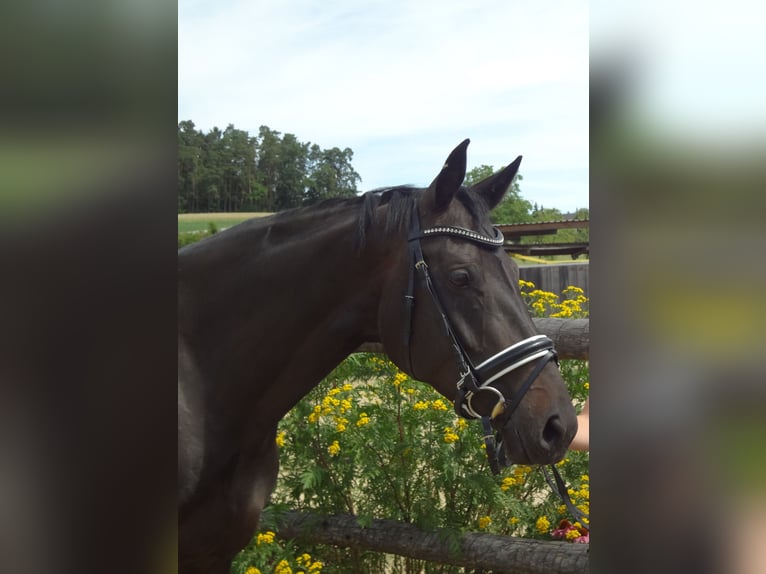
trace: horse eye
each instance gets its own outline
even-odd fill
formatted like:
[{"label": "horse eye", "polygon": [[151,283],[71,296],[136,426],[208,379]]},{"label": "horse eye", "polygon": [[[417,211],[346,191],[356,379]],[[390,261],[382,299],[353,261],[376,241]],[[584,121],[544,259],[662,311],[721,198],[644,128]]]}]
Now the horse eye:
[{"label": "horse eye", "polygon": [[457,286],[462,287],[467,286],[470,282],[471,277],[468,271],[464,269],[459,269],[451,272],[449,278],[452,283]]}]

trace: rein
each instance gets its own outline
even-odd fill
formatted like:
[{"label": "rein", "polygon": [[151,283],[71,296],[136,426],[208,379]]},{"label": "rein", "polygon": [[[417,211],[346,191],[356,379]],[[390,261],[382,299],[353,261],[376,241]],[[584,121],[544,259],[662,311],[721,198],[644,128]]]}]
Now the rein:
[{"label": "rein", "polygon": [[[463,418],[480,420],[490,469],[494,475],[500,474],[500,466],[506,467],[511,465],[506,456],[500,430],[493,430],[493,422],[497,421],[496,428],[503,429],[527,392],[548,362],[553,361],[558,365],[558,358],[552,341],[545,335],[532,336],[506,348],[478,365],[474,365],[452,326],[447,313],[437,293],[422,251],[421,240],[434,237],[446,236],[468,241],[490,249],[497,249],[503,245],[505,239],[499,229],[493,226],[494,238],[461,227],[441,226],[421,230],[417,204],[413,208],[408,238],[410,262],[407,289],[405,297],[405,329],[403,337],[410,372],[414,374],[411,352],[412,316],[415,303],[415,279],[416,271],[423,282],[441,318],[445,332],[450,342],[458,368],[457,397],[454,403],[456,413]],[[532,362],[536,363],[531,373],[510,399],[506,399],[502,392],[490,384],[509,373]],[[572,515],[587,527],[581,520],[588,517],[571,502],[566,486],[555,465],[549,465],[555,481],[555,487],[544,467],[543,474],[551,489],[558,494]],[[490,416],[483,416],[477,413],[472,405],[472,400],[480,392],[492,392],[498,400]]]}]

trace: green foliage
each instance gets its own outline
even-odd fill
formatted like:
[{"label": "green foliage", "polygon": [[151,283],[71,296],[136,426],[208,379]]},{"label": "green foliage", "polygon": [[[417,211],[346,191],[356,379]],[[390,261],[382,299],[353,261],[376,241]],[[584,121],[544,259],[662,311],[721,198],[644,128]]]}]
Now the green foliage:
[{"label": "green foliage", "polygon": [[[589,228],[584,228],[562,229],[557,230],[555,234],[532,236],[522,238],[522,243],[585,243],[589,241]],[[567,219],[574,219],[585,220],[589,219],[589,208],[580,208],[575,210],[574,214],[565,214],[555,208],[545,208],[536,204],[533,207],[529,221],[534,222],[560,221]]]},{"label": "green foliage", "polygon": [[321,574],[324,565],[320,560],[316,560],[308,552],[300,552],[294,542],[275,542],[274,530],[264,530],[255,537],[246,548],[235,559],[230,570],[231,574],[264,574],[273,572],[277,574],[291,574],[296,571],[311,574]]},{"label": "green foliage", "polygon": [[345,197],[355,195],[360,178],[351,165],[353,153],[350,148],[340,149],[336,147],[325,150],[314,144],[300,142],[294,134],[282,134],[265,126],[259,128],[258,134],[254,136],[229,124],[224,131],[214,127],[207,134],[197,130],[191,120],[178,123],[178,212],[259,211],[276,211],[310,204],[329,197]]},{"label": "green foliage", "polygon": [[[520,183],[524,177],[519,173],[515,178],[502,202],[493,211],[491,215],[493,222],[497,224],[508,224],[555,221],[566,219],[589,219],[589,208],[578,208],[574,214],[563,214],[560,210],[547,208],[533,204],[522,197]],[[588,229],[584,228],[559,230],[556,234],[523,238],[522,243],[545,243],[588,242]],[[465,185],[473,185],[499,171],[488,165],[480,165],[466,172]]]},{"label": "green foliage", "polygon": [[[564,506],[550,490],[539,468],[519,465],[506,469],[501,477],[494,477],[488,467],[478,422],[457,418],[450,403],[426,384],[410,379],[385,357],[371,354],[354,354],[341,364],[281,421],[277,441],[281,448],[279,481],[272,499],[277,505],[320,514],[353,513],[363,525],[378,517],[406,521],[436,532],[456,543],[461,532],[478,530],[495,533],[551,540],[551,531],[567,515]],[[321,557],[326,572],[461,572],[461,569],[356,550],[322,546],[289,547],[289,551]],[[571,452],[559,466],[576,504],[589,511],[588,453]],[[567,291],[562,302],[551,306],[551,295],[522,284],[530,309],[538,316],[569,309],[576,316],[587,316],[587,301],[579,293]],[[581,405],[587,396],[589,371],[587,361],[562,361],[561,370],[575,403]],[[243,574],[247,565],[256,565],[263,573],[276,566],[275,558],[265,561],[258,547],[252,545],[238,556],[234,573]],[[541,299],[548,305],[541,310],[534,305]]]},{"label": "green foliage", "polygon": [[[530,212],[532,208],[532,204],[521,196],[521,192],[519,182],[523,180],[522,174],[517,174],[502,201],[492,212],[491,216],[494,223],[501,224],[520,223],[531,221]],[[468,171],[464,181],[466,185],[473,185],[490,176],[497,171],[492,166],[486,165],[481,165]]]},{"label": "green foliage", "polygon": [[178,233],[178,247],[179,249],[185,246],[196,242],[212,234],[207,230],[205,231],[198,232]]},{"label": "green foliage", "polygon": [[497,171],[491,166],[483,164],[467,171],[465,176],[464,183],[467,186],[471,186],[487,178]]}]

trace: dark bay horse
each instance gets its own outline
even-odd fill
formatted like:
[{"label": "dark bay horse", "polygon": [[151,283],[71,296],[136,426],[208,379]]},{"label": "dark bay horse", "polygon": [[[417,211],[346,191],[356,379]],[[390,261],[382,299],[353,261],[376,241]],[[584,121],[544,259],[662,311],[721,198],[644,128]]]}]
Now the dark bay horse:
[{"label": "dark bay horse", "polygon": [[399,368],[455,401],[460,415],[489,421],[502,441],[499,454],[514,463],[541,464],[560,460],[576,431],[576,416],[548,339],[537,335],[518,289],[518,269],[502,249],[502,236],[489,219],[489,211],[501,201],[518,170],[521,158],[473,187],[463,186],[468,139],[452,152],[428,189],[391,188],[251,220],[182,249],[178,252],[179,382],[178,393],[179,561],[181,574],[226,573],[235,554],[250,541],[278,475],[278,452],[275,440],[278,422],[308,391],[363,342],[379,341]]}]

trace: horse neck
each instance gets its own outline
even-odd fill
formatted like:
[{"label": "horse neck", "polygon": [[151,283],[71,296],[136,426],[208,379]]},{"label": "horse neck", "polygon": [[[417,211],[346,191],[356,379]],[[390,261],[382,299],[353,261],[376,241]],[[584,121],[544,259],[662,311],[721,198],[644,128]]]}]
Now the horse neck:
[{"label": "horse neck", "polygon": [[182,314],[185,305],[196,310],[182,329],[182,334],[197,351],[204,376],[214,384],[216,396],[227,396],[227,404],[268,405],[267,415],[278,419],[363,341],[377,339],[377,316],[384,270],[391,265],[390,254],[381,242],[369,242],[362,252],[356,252],[355,236],[357,225],[356,209],[349,208],[329,213],[321,210],[302,212],[293,217],[281,216],[232,229],[179,258],[179,298]]}]

